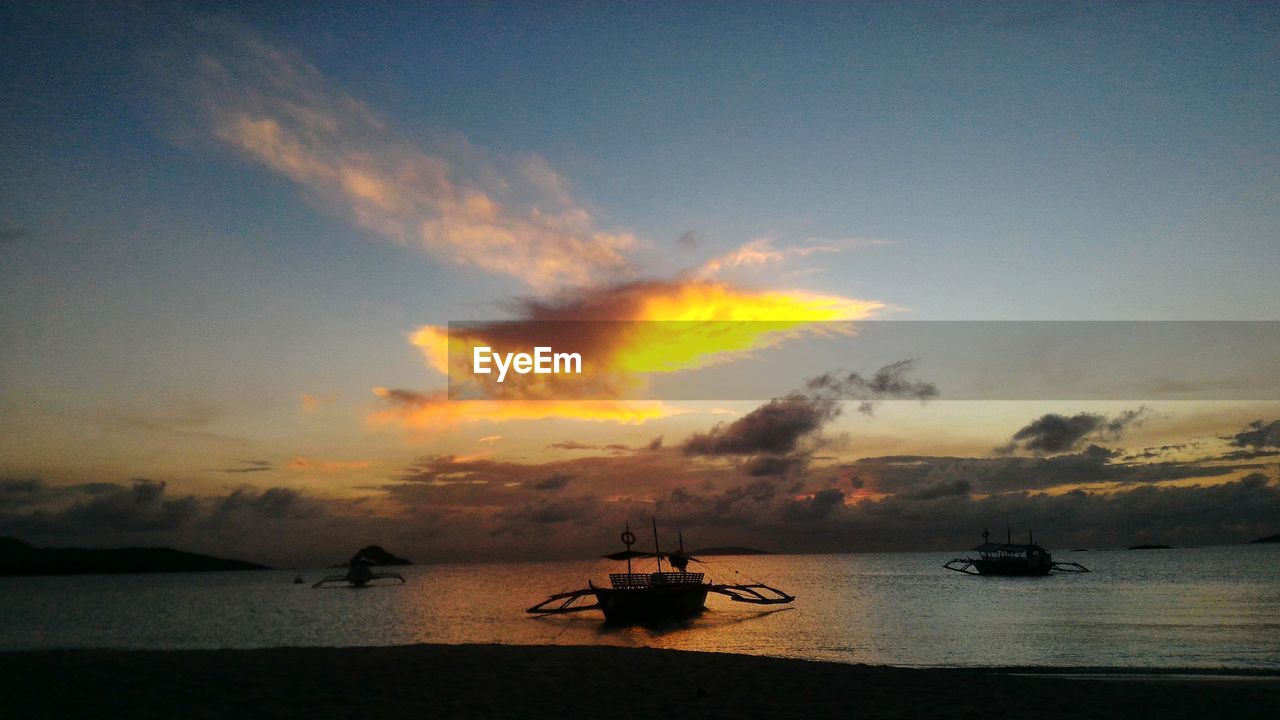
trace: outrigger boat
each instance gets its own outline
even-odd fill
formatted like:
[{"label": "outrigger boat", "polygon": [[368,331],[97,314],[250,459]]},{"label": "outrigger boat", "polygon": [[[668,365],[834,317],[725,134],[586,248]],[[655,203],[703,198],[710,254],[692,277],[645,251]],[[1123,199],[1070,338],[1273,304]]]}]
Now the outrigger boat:
[{"label": "outrigger boat", "polygon": [[1086,567],[1074,562],[1054,562],[1050,552],[1035,544],[1029,531],[1029,544],[1012,544],[1010,531],[1005,544],[989,542],[989,531],[983,530],[984,543],[974,548],[979,558],[955,558],[944,564],[944,568],[966,574],[1016,576],[1042,576],[1054,571],[1075,573],[1090,572]]},{"label": "outrigger boat", "polygon": [[[690,562],[702,563],[684,550],[682,534],[677,552],[663,553],[659,547],[656,520],[653,525],[655,549],[653,553],[631,550],[637,539],[627,526],[620,537],[627,550],[603,556],[608,559],[627,562],[627,573],[610,573],[610,588],[600,587],[589,581],[587,588],[552,595],[526,611],[533,614],[563,614],[599,609],[610,624],[671,619],[691,616],[703,611],[708,593],[725,595],[735,602],[766,605],[791,603],[795,597],[775,588],[760,583],[742,584],[718,584],[705,581],[705,573],[686,571]],[[657,562],[657,571],[650,573],[633,573],[632,560],[651,557]],[[594,598],[595,603],[583,604],[578,601]],[[662,571],[663,560],[667,560],[669,571]]]},{"label": "outrigger boat", "polygon": [[313,588],[319,588],[328,583],[346,583],[355,588],[366,587],[372,580],[381,579],[398,579],[402,585],[406,582],[403,576],[398,573],[389,571],[380,571],[376,572],[370,569],[372,563],[358,554],[350,561],[347,572],[342,575],[331,575],[324,578],[312,585]]}]

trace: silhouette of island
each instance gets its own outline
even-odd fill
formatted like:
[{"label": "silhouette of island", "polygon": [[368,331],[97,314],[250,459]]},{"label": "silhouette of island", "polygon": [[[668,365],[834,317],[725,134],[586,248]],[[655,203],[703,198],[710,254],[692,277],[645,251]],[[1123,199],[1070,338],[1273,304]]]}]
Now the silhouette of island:
[{"label": "silhouette of island", "polygon": [[721,556],[744,555],[768,555],[773,553],[769,551],[746,547],[736,546],[724,546],[722,547],[713,547],[700,549],[692,552],[691,554],[697,556]]},{"label": "silhouette of island", "polygon": [[1275,534],[1273,535],[1253,540],[1249,544],[1268,543],[1280,543],[1280,534]]},{"label": "silhouette of island", "polygon": [[365,564],[372,566],[402,566],[413,565],[411,560],[399,557],[387,551],[378,545],[370,545],[358,551],[346,562],[331,566],[332,567],[347,567],[359,560]]},{"label": "silhouette of island", "polygon": [[1129,547],[1128,550],[1148,550],[1169,549],[1173,549],[1172,546],[1155,544],[1143,544]]},{"label": "silhouette of island", "polygon": [[187,572],[271,569],[265,566],[241,560],[219,558],[167,548],[129,548],[107,549],[63,548],[37,548],[16,538],[4,537],[0,539],[0,576]]}]

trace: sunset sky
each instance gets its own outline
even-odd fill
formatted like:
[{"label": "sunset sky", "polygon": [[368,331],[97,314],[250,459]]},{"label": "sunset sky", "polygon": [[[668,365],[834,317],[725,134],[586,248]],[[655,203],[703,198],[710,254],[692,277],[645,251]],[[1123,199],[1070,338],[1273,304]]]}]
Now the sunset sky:
[{"label": "sunset sky", "polygon": [[[1032,527],[1049,546],[1240,542],[1280,531],[1280,363],[1229,343],[1186,346],[1206,370],[1195,402],[1148,390],[1083,399],[960,400],[939,355],[868,360],[808,351],[823,320],[1280,321],[1280,12],[1274,4],[1203,3],[881,4],[448,3],[179,5],[15,2],[0,6],[0,530],[41,545],[164,545],[285,565],[332,562],[373,541],[420,562],[570,556],[611,549],[621,522],[657,518],[698,545],[745,544],[789,551],[952,549],[974,544],[984,526]],[[696,348],[660,325],[595,324],[575,338],[601,353],[592,403],[526,384],[479,403],[447,399],[443,331],[451,320],[502,322],[475,336],[534,340],[553,320],[773,322]],[[701,401],[629,401],[624,390],[662,375],[733,372],[790,351],[768,390]],[[1105,378],[1104,362],[1069,370]]]}]

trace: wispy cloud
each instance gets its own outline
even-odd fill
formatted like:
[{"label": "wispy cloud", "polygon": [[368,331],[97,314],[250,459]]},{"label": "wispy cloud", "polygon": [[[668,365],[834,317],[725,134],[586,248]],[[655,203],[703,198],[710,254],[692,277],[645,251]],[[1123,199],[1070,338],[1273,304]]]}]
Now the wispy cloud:
[{"label": "wispy cloud", "polygon": [[538,289],[595,282],[628,270],[626,254],[636,242],[629,232],[601,230],[591,212],[575,199],[567,181],[539,155],[505,158],[487,154],[459,139],[449,153],[444,147],[429,149],[389,125],[360,100],[346,93],[300,56],[227,21],[207,18],[197,21],[192,53],[165,65],[171,85],[177,87],[196,128],[250,160],[292,180],[319,203],[365,229],[450,262],[517,278]]}]

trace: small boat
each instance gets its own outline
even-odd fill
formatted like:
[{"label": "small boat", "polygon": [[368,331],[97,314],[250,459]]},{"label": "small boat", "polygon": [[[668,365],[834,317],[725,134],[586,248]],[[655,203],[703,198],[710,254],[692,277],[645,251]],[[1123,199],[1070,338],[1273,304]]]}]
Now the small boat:
[{"label": "small boat", "polygon": [[379,579],[397,579],[403,584],[407,581],[397,572],[383,571],[376,572],[371,569],[371,563],[358,555],[350,561],[347,572],[342,575],[333,575],[327,576],[314,584],[312,588],[319,588],[328,583],[346,583],[353,587],[359,588],[364,587],[374,580]]},{"label": "small boat", "polygon": [[[627,573],[610,573],[610,587],[599,587],[589,580],[587,588],[552,595],[526,611],[533,614],[562,614],[600,609],[608,623],[628,623],[667,620],[692,616],[704,610],[707,596],[711,593],[724,595],[736,602],[767,605],[791,603],[795,597],[765,584],[718,584],[705,581],[705,572],[688,572],[689,563],[702,563],[684,550],[681,534],[678,551],[665,553],[660,550],[655,519],[653,526],[655,549],[653,553],[631,550],[637,539],[628,526],[620,536],[627,550],[603,556],[608,559],[627,562]],[[632,561],[639,558],[654,559],[658,568],[655,573],[633,573]],[[587,604],[578,601],[593,598],[595,603]],[[663,570],[664,559],[669,569]]]},{"label": "small boat", "polygon": [[1054,562],[1050,552],[1035,544],[1030,532],[1028,544],[1013,544],[1010,531],[1005,544],[989,542],[989,531],[983,530],[984,543],[974,548],[978,554],[978,558],[955,558],[944,564],[943,568],[967,574],[1014,576],[1043,576],[1053,571],[1078,573],[1091,571],[1078,563],[1072,562]]}]

